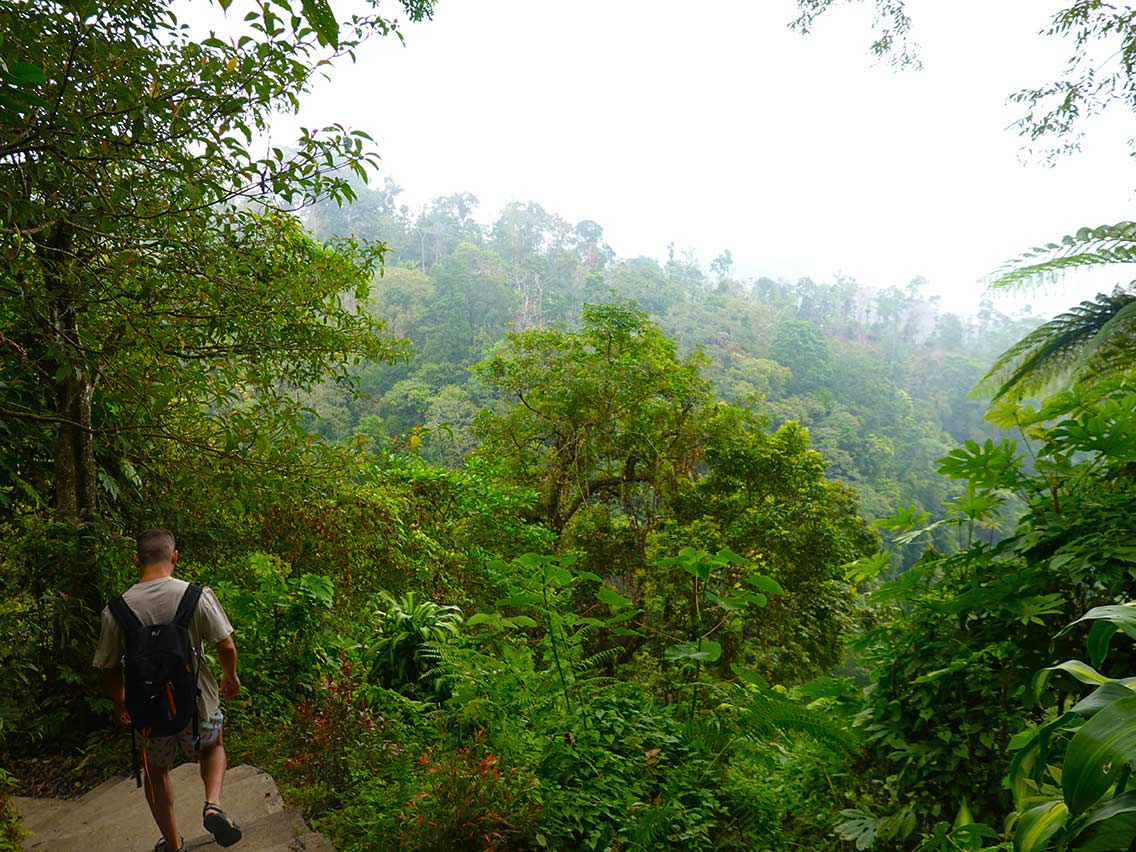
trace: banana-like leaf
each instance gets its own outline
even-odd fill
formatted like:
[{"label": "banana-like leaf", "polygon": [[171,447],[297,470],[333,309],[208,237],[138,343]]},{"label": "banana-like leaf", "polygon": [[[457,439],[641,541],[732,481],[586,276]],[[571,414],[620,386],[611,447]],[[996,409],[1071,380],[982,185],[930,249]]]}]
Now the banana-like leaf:
[{"label": "banana-like leaf", "polygon": [[1106,683],[1099,687],[1071,708],[1071,712],[1087,717],[1090,717],[1115,701],[1133,696],[1136,692],[1132,687],[1121,683]]},{"label": "banana-like leaf", "polygon": [[1136,695],[1111,702],[1080,727],[1068,746],[1062,779],[1063,795],[1072,814],[1081,814],[1097,803],[1117,779],[1126,764],[1136,763]]},{"label": "banana-like leaf", "polygon": [[1079,852],[1114,852],[1114,850],[1127,850],[1136,834],[1136,792],[1127,792],[1108,802],[1092,814],[1081,833],[1076,838],[1072,847]]},{"label": "banana-like leaf", "polygon": [[1037,806],[1023,813],[1018,821],[1014,834],[1014,852],[1039,852],[1047,848],[1050,838],[1063,826],[1069,815],[1069,809],[1063,801],[1055,800]]},{"label": "banana-like leaf", "polygon": [[1136,639],[1136,605],[1126,604],[1095,607],[1063,629],[1058,635],[1064,635],[1083,621],[1095,621],[1091,629],[1087,644],[1091,659],[1095,665],[1100,665],[1106,657],[1109,644],[1116,632],[1122,631],[1132,639]]},{"label": "banana-like leaf", "polygon": [[1078,660],[1071,660],[1040,670],[1034,677],[1034,692],[1035,700],[1040,700],[1052,672],[1061,671],[1071,675],[1080,682],[1090,685],[1097,686],[1115,681],[1095,670],[1092,666]]},{"label": "banana-like leaf", "polygon": [[1019,810],[1031,794],[1032,782],[1038,777],[1048,764],[1048,752],[1050,740],[1055,732],[1082,725],[1082,718],[1071,712],[1066,712],[1056,719],[1031,731],[1022,732],[1014,736],[1010,743],[1010,748],[1014,753],[1011,759],[1009,777],[1012,795]]}]

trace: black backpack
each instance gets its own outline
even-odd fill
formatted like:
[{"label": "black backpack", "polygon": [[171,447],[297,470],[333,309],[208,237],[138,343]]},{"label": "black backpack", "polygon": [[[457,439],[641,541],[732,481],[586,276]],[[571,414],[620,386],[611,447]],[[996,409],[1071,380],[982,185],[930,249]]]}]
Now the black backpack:
[{"label": "black backpack", "polygon": [[125,702],[132,721],[133,730],[147,737],[175,736],[192,723],[195,742],[198,734],[197,687],[198,663],[188,628],[203,589],[202,583],[191,583],[183,594],[172,623],[144,625],[120,595],[107,604],[111,613],[126,635],[124,662],[125,676]]}]

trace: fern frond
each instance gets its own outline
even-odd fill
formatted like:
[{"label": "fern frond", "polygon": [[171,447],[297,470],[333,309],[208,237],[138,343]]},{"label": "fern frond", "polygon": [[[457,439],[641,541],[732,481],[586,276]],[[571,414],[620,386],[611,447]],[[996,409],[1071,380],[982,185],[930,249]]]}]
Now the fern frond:
[{"label": "fern frond", "polygon": [[575,662],[573,665],[576,671],[583,673],[597,668],[607,662],[617,659],[626,650],[620,646],[615,646],[600,651],[581,660]]},{"label": "fern frond", "polygon": [[1123,222],[1096,228],[1082,228],[1073,235],[1067,235],[1059,242],[1033,248],[1004,264],[989,277],[988,286],[993,290],[1054,281],[1070,269],[1111,264],[1136,263],[1136,222]]},{"label": "fern frond", "polygon": [[806,735],[819,742],[843,750],[851,749],[856,743],[855,737],[847,730],[822,713],[811,710],[799,703],[770,689],[758,687],[745,690],[747,702],[741,721],[743,732],[752,739],[765,739],[776,733],[797,733]]},{"label": "fern frond", "polygon": [[1000,355],[991,368],[971,392],[977,395],[991,395],[994,402],[1005,396],[1016,399],[1035,393],[1063,378],[1076,379],[1117,372],[1131,367],[1136,349],[1136,296],[1121,291],[1110,295],[1099,294],[1094,301],[1086,301],[1040,326]]}]

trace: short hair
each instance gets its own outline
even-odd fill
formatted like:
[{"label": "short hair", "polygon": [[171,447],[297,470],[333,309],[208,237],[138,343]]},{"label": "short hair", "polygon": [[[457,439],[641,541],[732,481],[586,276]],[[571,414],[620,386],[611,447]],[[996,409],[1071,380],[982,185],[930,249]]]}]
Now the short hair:
[{"label": "short hair", "polygon": [[150,565],[166,562],[171,558],[176,548],[176,542],[172,533],[165,529],[158,528],[144,530],[137,538],[137,554],[140,565]]}]

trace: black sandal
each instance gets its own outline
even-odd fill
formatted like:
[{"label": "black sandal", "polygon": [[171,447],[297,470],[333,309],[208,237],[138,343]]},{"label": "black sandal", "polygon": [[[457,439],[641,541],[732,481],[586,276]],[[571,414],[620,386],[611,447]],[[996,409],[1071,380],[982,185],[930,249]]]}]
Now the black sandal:
[{"label": "black sandal", "polygon": [[[154,847],[154,852],[167,852],[168,847],[164,836],[158,840]],[[185,852],[186,848],[184,837],[180,837],[181,844],[177,852]]]},{"label": "black sandal", "polygon": [[217,844],[222,847],[229,847],[242,839],[242,833],[240,827],[231,820],[217,804],[206,802],[203,809],[203,825],[213,836]]}]

